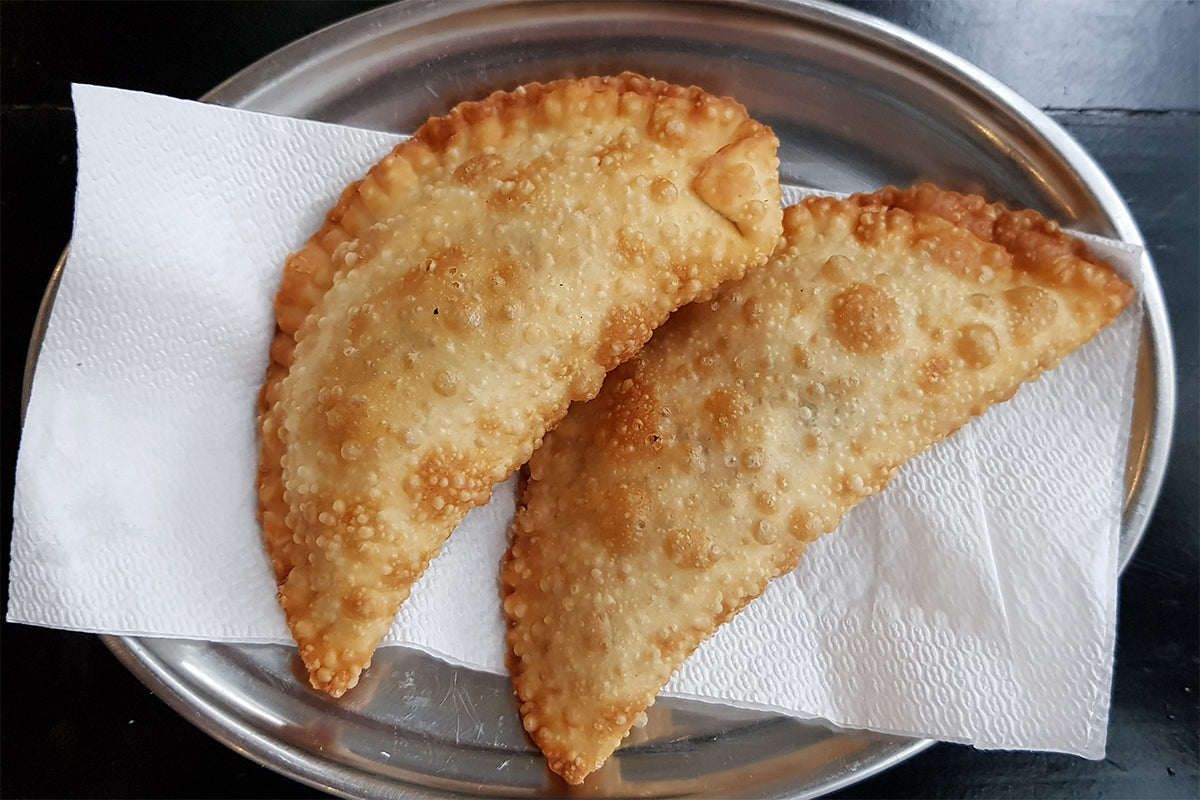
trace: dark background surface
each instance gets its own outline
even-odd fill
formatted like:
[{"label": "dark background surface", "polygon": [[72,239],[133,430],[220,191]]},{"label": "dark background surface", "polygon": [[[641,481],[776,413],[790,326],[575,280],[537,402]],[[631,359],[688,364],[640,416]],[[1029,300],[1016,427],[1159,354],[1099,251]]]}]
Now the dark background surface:
[{"label": "dark background surface", "polygon": [[[1195,2],[913,2],[858,2],[846,4],[900,24],[984,68],[1046,111],[1089,150],[1124,195],[1150,247],[1167,299],[1178,361],[1178,412],[1171,460],[1160,499],[1140,549],[1122,579],[1108,757],[1094,762],[1068,756],[1019,752],[985,752],[943,743],[885,773],[842,791],[838,797],[1198,797],[1198,609],[1197,510],[1198,268],[1200,264],[1200,9]],[[71,232],[75,170],[74,129],[68,84],[81,81],[195,99],[233,73],[286,43],[377,4],[373,3],[34,3],[0,2],[0,184],[3,335],[3,554],[11,537],[13,478],[20,432],[20,394],[25,355],[41,295]],[[95,637],[4,623],[0,642],[0,795],[7,797],[309,797],[320,793],[258,766],[192,727],[133,678]]]}]

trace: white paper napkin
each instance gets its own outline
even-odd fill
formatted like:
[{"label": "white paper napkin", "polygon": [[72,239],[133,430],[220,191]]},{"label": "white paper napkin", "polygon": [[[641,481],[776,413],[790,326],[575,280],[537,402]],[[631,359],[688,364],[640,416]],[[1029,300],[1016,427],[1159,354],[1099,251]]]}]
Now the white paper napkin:
[{"label": "white paper napkin", "polygon": [[[256,403],[273,323],[271,303],[286,253],[299,248],[347,183],[358,178],[402,137],[111,89],[76,86],[74,96],[79,128],[79,175],[74,235],[37,367],[18,460],[8,620],[94,632],[252,642],[291,641],[279,610],[255,515]],[[1051,749],[1100,758],[1104,748],[1115,623],[1117,543],[1139,317],[1136,307],[1063,365],[907,467],[887,491],[857,507],[838,530],[813,544],[801,565],[697,651],[667,687],[672,694],[826,720],[842,726],[968,742],[984,747]],[[498,573],[514,502],[513,481],[498,486],[491,504],[471,513],[418,584],[387,638],[480,670],[505,671]],[[1110,254],[1136,277],[1138,252],[1116,246]]]}]

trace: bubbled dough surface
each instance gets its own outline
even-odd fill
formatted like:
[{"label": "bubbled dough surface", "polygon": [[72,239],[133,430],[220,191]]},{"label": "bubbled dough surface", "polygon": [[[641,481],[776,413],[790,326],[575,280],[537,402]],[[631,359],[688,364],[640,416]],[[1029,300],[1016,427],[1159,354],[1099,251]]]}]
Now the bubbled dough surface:
[{"label": "bubbled dough surface", "polygon": [[633,76],[528,87],[456,109],[448,118],[433,120],[349,191],[323,231],[289,263],[280,295],[276,363],[264,391],[262,501],[267,540],[281,585],[280,599],[315,686],[337,695],[354,684],[415,581],[468,510],[487,501],[492,486],[525,461],[571,401],[594,395],[606,370],[633,354],[672,310],[767,258],[779,238],[780,224],[775,137],[731,101]]},{"label": "bubbled dough surface", "polygon": [[715,299],[679,310],[638,357],[612,372],[598,398],[572,412],[533,457],[514,528],[514,540],[503,571],[515,683],[525,724],[558,773],[575,783],[604,762],[683,660],[721,624],[764,590],[769,580],[795,568],[807,543],[833,528],[858,500],[883,488],[902,464],[1051,366],[1115,317],[1132,293],[1107,267],[1085,259],[1057,228],[1038,217],[924,187],[909,193],[888,192],[841,201],[811,198],[785,213],[785,246],[769,265],[722,289]]}]

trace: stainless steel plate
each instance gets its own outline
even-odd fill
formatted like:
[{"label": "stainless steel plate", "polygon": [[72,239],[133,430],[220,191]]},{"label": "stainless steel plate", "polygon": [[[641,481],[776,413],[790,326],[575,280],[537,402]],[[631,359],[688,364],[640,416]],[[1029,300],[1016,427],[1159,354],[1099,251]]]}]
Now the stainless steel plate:
[{"label": "stainless steel plate", "polygon": [[[354,18],[295,43],[248,68],[203,98],[218,104],[386,130],[407,131],[458,101],[531,80],[632,70],[734,96],[780,135],[783,179],[840,192],[925,179],[1033,207],[1075,228],[1142,243],[1134,221],[1106,177],[1076,144],[1045,116],[977,69],[899,29],[840,8],[779,0],[706,3],[459,2],[414,1]],[[356,692],[338,702],[309,691],[290,647],[235,646],[135,637],[105,638],[116,655],[155,692],[202,729],[245,755],[296,779],[344,796],[421,797],[448,795],[533,796],[563,793],[521,731],[507,679],[452,667],[401,648],[384,649]],[[927,748],[929,741],[844,731],[775,716],[685,701],[660,701],[647,724],[576,794],[596,796],[815,796],[859,780]],[[1145,316],[1121,540],[1122,567],[1136,548],[1162,480],[1174,409],[1173,364],[1164,306],[1152,265],[1145,259]]]}]

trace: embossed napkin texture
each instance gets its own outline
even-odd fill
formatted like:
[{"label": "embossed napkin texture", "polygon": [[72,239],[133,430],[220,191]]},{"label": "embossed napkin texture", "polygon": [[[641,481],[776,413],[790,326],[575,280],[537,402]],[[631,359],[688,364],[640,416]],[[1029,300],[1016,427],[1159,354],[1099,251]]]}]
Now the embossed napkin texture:
[{"label": "embossed napkin texture", "polygon": [[[255,520],[256,403],[273,325],[272,300],[285,256],[315,231],[340,192],[401,139],[397,136],[104,88],[77,85],[74,94],[79,133],[79,174],[74,235],[39,359],[18,460],[8,620],[84,631],[225,641],[290,643]],[[904,468],[891,487],[855,508],[837,531],[817,541],[794,573],[778,581],[688,660],[666,689],[670,694],[830,721],[841,726],[966,742],[982,747],[1049,749],[1100,758],[1104,749],[1114,641],[1118,534],[1139,317],[1136,307],[1060,367]],[[386,642],[418,647],[457,665],[503,673],[504,647],[498,576],[516,491],[510,479],[457,530],[402,610]],[[1140,251],[1113,244],[1108,255],[1136,276]]]}]

